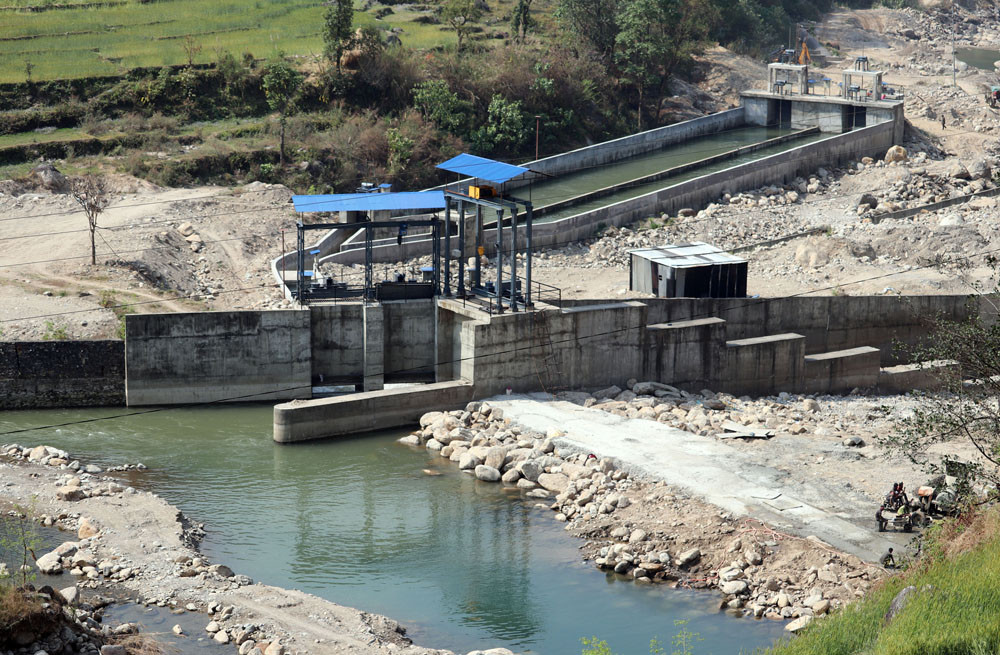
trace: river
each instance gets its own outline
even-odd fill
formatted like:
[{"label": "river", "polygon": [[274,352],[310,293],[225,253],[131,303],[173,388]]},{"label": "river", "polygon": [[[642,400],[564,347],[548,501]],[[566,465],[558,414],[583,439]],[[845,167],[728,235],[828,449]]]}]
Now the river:
[{"label": "river", "polygon": [[[107,466],[142,461],[150,471],[132,474],[131,483],[155,491],[207,528],[202,550],[213,560],[268,584],[305,590],[335,602],[387,615],[405,624],[409,636],[422,645],[464,652],[501,645],[516,652],[569,655],[581,652],[580,637],[595,635],[606,640],[617,653],[645,654],[654,635],[668,648],[679,619],[704,639],[696,645],[698,655],[734,653],[769,644],[782,634],[782,624],[734,617],[718,611],[719,595],[638,584],[600,571],[580,559],[580,541],[568,535],[547,511],[501,485],[482,483],[458,471],[456,465],[427,451],[395,443],[402,432],[284,446],[271,442],[272,406],[241,406],[177,409],[0,436],[0,442],[55,445],[86,462]],[[135,410],[122,409],[14,411],[0,413],[0,432],[127,414]],[[433,469],[441,475],[426,475],[422,469]]]}]

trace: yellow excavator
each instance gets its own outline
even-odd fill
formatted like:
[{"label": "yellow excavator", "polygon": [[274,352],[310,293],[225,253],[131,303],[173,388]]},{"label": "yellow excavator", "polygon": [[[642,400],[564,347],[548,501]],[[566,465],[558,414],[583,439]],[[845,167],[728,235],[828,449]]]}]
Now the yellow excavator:
[{"label": "yellow excavator", "polygon": [[798,47],[794,49],[787,49],[783,46],[772,52],[768,57],[768,63],[792,63],[802,65],[812,64],[812,61],[806,39],[802,37],[799,41]]}]

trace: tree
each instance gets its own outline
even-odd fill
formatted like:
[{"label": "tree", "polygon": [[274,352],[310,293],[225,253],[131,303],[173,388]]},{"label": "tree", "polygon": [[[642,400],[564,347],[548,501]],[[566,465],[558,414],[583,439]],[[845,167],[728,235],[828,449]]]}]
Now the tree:
[{"label": "tree", "polygon": [[644,94],[651,89],[658,93],[680,63],[690,60],[690,56],[704,44],[715,14],[709,0],[628,0],[621,8],[617,19],[618,31],[615,41],[615,60],[623,78],[635,87],[638,95],[637,110],[637,129],[642,130],[642,111]]},{"label": "tree", "polygon": [[285,160],[285,130],[288,116],[294,113],[296,106],[297,94],[303,79],[302,74],[292,68],[281,53],[276,57],[269,60],[265,67],[262,84],[266,99],[271,110],[279,114],[280,134],[279,163],[283,167]]},{"label": "tree", "polygon": [[471,136],[475,150],[483,154],[495,154],[499,153],[508,154],[516,153],[521,146],[525,143],[532,133],[520,100],[512,101],[499,94],[493,96],[489,105],[486,123]]},{"label": "tree", "polygon": [[72,197],[83,210],[88,220],[91,249],[91,265],[96,265],[96,244],[95,239],[99,216],[112,201],[104,179],[91,176],[85,176],[75,180],[71,185],[70,193]]},{"label": "tree", "polygon": [[353,21],[354,15],[353,0],[332,0],[332,4],[328,5],[324,15],[324,27],[323,31],[324,49],[324,54],[327,59],[335,61],[338,74],[341,70],[341,59],[345,50],[350,48],[354,40]]},{"label": "tree", "polygon": [[[931,319],[932,329],[930,336],[918,346],[902,346],[902,352],[912,361],[922,362],[921,367],[933,371],[942,387],[941,391],[923,394],[913,414],[899,419],[899,432],[880,437],[879,442],[891,452],[904,456],[934,475],[944,473],[949,460],[956,457],[944,453],[953,451],[956,442],[971,446],[977,455],[970,472],[973,478],[987,483],[994,488],[1000,484],[1000,326],[980,317],[979,306],[970,307],[972,317],[964,320]],[[928,362],[954,362],[952,366],[930,368]],[[980,301],[985,304],[989,300],[983,296]]]},{"label": "tree", "polygon": [[559,21],[573,36],[596,54],[609,70],[613,64],[613,58],[618,30],[617,17],[619,4],[619,0],[560,0],[555,14]]},{"label": "tree", "polygon": [[460,99],[455,93],[450,90],[447,82],[443,80],[427,80],[415,86],[413,90],[414,105],[419,109],[423,116],[434,123],[440,128],[453,134],[460,135],[466,123],[470,108],[468,103]]},{"label": "tree", "polygon": [[445,21],[449,23],[456,32],[457,38],[457,50],[462,51],[463,40],[467,34],[471,32],[472,24],[482,19],[483,11],[475,0],[444,0],[442,5],[441,16]]},{"label": "tree", "polygon": [[519,0],[513,10],[511,20],[511,30],[514,41],[524,42],[526,38],[529,28],[534,25],[534,21],[530,15],[530,10],[531,0]]}]

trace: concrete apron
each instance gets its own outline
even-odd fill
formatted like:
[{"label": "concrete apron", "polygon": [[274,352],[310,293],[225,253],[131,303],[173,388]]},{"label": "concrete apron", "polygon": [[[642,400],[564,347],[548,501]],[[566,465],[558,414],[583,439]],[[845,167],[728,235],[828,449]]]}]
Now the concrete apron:
[{"label": "concrete apron", "polygon": [[489,404],[503,409],[506,417],[525,428],[541,432],[554,428],[566,434],[555,442],[562,449],[585,452],[617,460],[621,467],[636,477],[663,481],[734,514],[758,519],[777,529],[801,537],[814,536],[840,550],[874,562],[889,547],[899,548],[907,543],[912,535],[877,532],[874,519],[875,505],[861,494],[819,479],[806,481],[791,479],[788,473],[759,462],[752,457],[710,437],[697,435],[644,419],[630,419],[563,401],[551,401],[545,393],[496,397],[488,400]]}]

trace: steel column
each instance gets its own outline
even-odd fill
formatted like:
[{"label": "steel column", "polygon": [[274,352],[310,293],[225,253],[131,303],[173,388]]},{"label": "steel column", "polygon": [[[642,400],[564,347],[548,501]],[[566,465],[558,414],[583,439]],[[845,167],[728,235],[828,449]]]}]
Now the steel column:
[{"label": "steel column", "polygon": [[304,269],[304,231],[302,223],[299,223],[297,233],[297,300],[300,304],[304,303],[303,295],[304,291],[303,285]]},{"label": "steel column", "polygon": [[[463,298],[466,296],[465,287],[465,278],[464,280],[465,270],[466,254],[465,247],[466,243],[464,202],[458,200],[458,210],[460,253],[458,264],[458,284],[459,296]],[[451,203],[451,198],[446,195],[446,211]]]},{"label": "steel column", "polygon": [[497,209],[496,273],[496,290],[498,313],[503,313],[503,302],[502,298],[503,292],[503,264],[502,260],[503,238],[503,227],[502,223],[503,209]]},{"label": "steel column", "polygon": [[481,205],[477,204],[475,206],[476,217],[475,240],[475,255],[476,267],[474,284],[474,288],[482,288],[482,278],[481,274],[482,268],[482,258],[480,255],[480,248],[484,246],[483,223],[483,214]]},{"label": "steel column", "polygon": [[364,296],[366,301],[372,300],[374,295],[373,284],[372,266],[373,254],[373,230],[371,222],[365,224],[365,283]]},{"label": "steel column", "polygon": [[526,214],[527,221],[526,228],[526,287],[525,299],[526,307],[532,307],[531,293],[533,248],[532,235],[533,210],[531,202],[525,202]]},{"label": "steel column", "polygon": [[516,290],[517,272],[516,268],[517,264],[517,209],[515,205],[511,211],[511,237],[510,260],[510,268],[511,272],[510,279],[510,287],[511,291],[510,295],[512,311],[517,312]]},{"label": "steel column", "polygon": [[433,272],[433,277],[432,281],[436,294],[440,294],[441,290],[440,267],[440,233],[438,224],[432,225],[432,246]]},{"label": "steel column", "polygon": [[444,296],[451,296],[451,282],[450,277],[451,255],[451,234],[450,203],[446,199],[445,218],[445,248],[444,259],[445,263],[444,276]]}]

